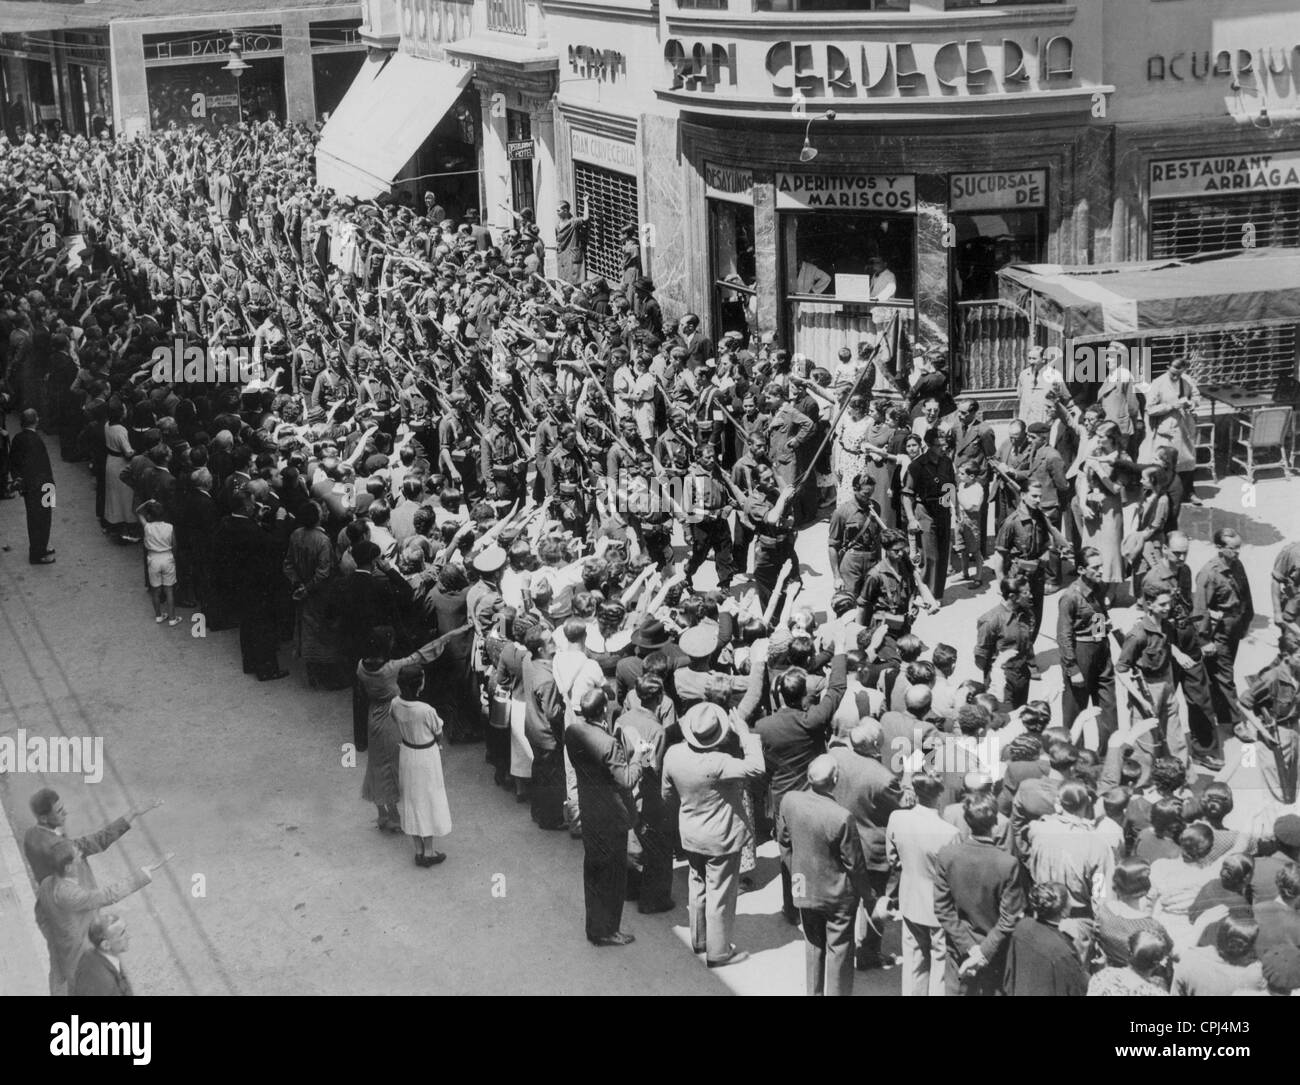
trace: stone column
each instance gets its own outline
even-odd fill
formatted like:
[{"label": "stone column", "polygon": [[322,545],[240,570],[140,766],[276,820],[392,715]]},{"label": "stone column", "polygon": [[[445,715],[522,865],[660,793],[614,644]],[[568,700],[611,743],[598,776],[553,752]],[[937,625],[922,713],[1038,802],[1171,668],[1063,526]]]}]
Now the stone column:
[{"label": "stone column", "polygon": [[142,23],[111,23],[109,28],[115,132],[120,136],[129,136],[150,131],[151,122],[144,57]]},{"label": "stone column", "polygon": [[917,195],[916,238],[916,271],[913,291],[917,306],[918,320],[917,338],[920,343],[946,354],[949,348],[950,317],[949,312],[949,250],[945,243],[949,223],[947,179],[936,174],[921,174],[916,177]]},{"label": "stone column", "polygon": [[[499,205],[510,205],[509,164],[506,156],[507,126],[505,94],[499,87],[480,85],[479,90],[482,107],[483,155],[482,159],[484,204],[479,210],[481,222],[505,228],[512,224],[514,220]],[[494,234],[494,241],[499,241],[499,229]],[[437,178],[433,182],[436,191]]]},{"label": "stone column", "polygon": [[[556,270],[556,257],[554,249],[554,240],[557,217],[556,208],[560,198],[556,174],[555,149],[555,120],[552,100],[527,98],[525,102],[529,111],[535,158],[533,163],[534,211],[540,234],[547,247],[545,274],[554,277]],[[574,208],[575,215],[580,213],[581,208]]]},{"label": "stone column", "polygon": [[294,123],[302,122],[313,124],[316,119],[315,88],[314,73],[310,48],[310,25],[306,14],[293,15],[286,13],[282,27],[283,36],[286,119]]}]

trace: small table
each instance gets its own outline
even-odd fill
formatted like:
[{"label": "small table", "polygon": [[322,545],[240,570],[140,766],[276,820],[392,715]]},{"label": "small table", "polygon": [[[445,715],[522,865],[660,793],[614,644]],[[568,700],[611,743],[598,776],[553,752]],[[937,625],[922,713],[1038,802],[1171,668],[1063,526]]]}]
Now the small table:
[{"label": "small table", "polygon": [[1275,394],[1245,390],[1242,386],[1230,385],[1203,386],[1199,389],[1201,394],[1212,402],[1212,417],[1216,412],[1216,408],[1219,404],[1232,414],[1252,412],[1263,407],[1276,405]]},{"label": "small table", "polygon": [[[1210,424],[1215,425],[1222,417],[1230,427],[1233,419],[1239,416],[1249,417],[1262,408],[1287,405],[1278,401],[1275,394],[1257,391],[1250,391],[1239,385],[1200,386],[1200,394],[1210,401]],[[1229,446],[1227,450],[1230,462],[1231,456],[1231,441],[1234,435],[1229,434]],[[1294,443],[1294,430],[1283,438]],[[1216,429],[1216,439],[1215,458],[1217,462],[1219,449]]]}]

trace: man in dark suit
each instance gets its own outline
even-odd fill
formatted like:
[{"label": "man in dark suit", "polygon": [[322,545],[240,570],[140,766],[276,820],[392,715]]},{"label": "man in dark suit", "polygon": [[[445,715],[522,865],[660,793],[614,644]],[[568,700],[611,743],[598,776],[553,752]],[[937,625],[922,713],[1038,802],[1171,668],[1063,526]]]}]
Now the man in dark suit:
[{"label": "man in dark suit", "polygon": [[[808,767],[815,758],[826,752],[834,715],[846,690],[846,662],[843,650],[844,631],[837,626],[835,649],[826,692],[821,701],[811,708],[804,707],[807,696],[807,674],[801,669],[795,668],[782,674],[773,687],[781,708],[756,722],[755,729],[761,740],[771,793],[774,816],[779,834],[781,819],[781,805],[784,795],[806,787]],[[789,923],[797,923],[798,915],[793,901],[788,849],[781,848],[781,872],[784,914]]]},{"label": "man in dark suit", "polygon": [[[866,719],[848,735],[848,744],[836,739],[827,751],[837,765],[838,772],[832,798],[849,812],[855,822],[862,848],[869,887],[879,897],[886,892],[890,871],[886,855],[885,830],[890,814],[902,805],[901,775],[881,761],[882,728],[877,721]],[[857,967],[864,970],[882,966],[881,934],[872,924],[864,922],[857,954]]]},{"label": "man in dark suit", "polygon": [[618,725],[630,741],[649,747],[642,766],[641,807],[642,833],[629,840],[634,870],[629,882],[641,914],[652,914],[672,910],[673,853],[671,817],[661,794],[663,760],[667,747],[665,731],[658,714],[665,695],[663,679],[656,675],[644,673],[636,682],[637,704],[618,717]]},{"label": "man in dark suit", "polygon": [[971,835],[957,837],[938,852],[934,877],[935,913],[946,935],[949,951],[946,958],[945,995],[994,995],[1000,993],[1005,967],[1007,941],[1025,907],[1022,869],[1018,860],[997,844],[993,836],[998,817],[997,803],[989,794],[977,793],[966,798],[963,815]]},{"label": "man in dark suit", "polygon": [[711,339],[700,330],[700,319],[696,314],[687,313],[680,319],[677,330],[665,344],[665,349],[680,347],[685,351],[689,367],[694,371],[705,361],[714,356],[714,345]]},{"label": "man in dark suit", "polygon": [[584,857],[583,872],[587,939],[597,946],[626,946],[635,940],[632,935],[620,930],[627,880],[628,833],[637,825],[635,790],[640,778],[640,758],[630,758],[621,731],[611,732],[607,719],[607,702],[603,689],[588,690],[580,702],[581,719],[571,722],[565,729],[564,743],[577,778]]},{"label": "man in dark suit", "polygon": [[[410,585],[380,554],[378,546],[366,538],[352,544],[350,552],[357,569],[341,577],[325,609],[327,618],[341,620],[341,645],[354,687],[354,743],[359,752],[368,748],[368,727],[364,699],[355,683],[356,669],[371,635],[378,626],[400,629],[404,610],[412,603],[414,592]],[[444,619],[439,622],[439,633],[451,632]]]},{"label": "man in dark suit", "polygon": [[83,954],[78,964],[70,993],[75,997],[93,997],[134,996],[132,986],[124,971],[120,957],[129,948],[129,937],[125,923],[117,914],[109,912],[101,914],[91,922],[88,935],[91,950]]},{"label": "man in dark suit", "polygon": [[259,681],[276,680],[287,676],[289,672],[280,668],[277,656],[277,642],[273,603],[280,563],[275,559],[270,535],[256,519],[257,508],[252,493],[241,491],[235,495],[235,511],[220,522],[213,545],[214,554],[219,556],[217,581],[221,592],[237,614],[239,622],[241,655],[244,673],[255,675]]},{"label": "man in dark suit", "polygon": [[[20,413],[21,432],[13,438],[10,449],[10,471],[22,489],[26,510],[30,563],[47,565],[55,562],[55,551],[49,545],[55,491],[51,464],[41,436],[37,432],[38,416],[36,411],[29,408]],[[0,479],[0,488],[8,482]]]},{"label": "man in dark suit", "polygon": [[871,906],[875,898],[870,884],[857,829],[852,815],[832,798],[839,774],[835,758],[822,754],[808,767],[807,778],[810,790],[790,792],[783,800],[779,844],[789,852],[794,888],[794,899],[801,912],[806,943],[807,995],[847,996],[852,994],[854,927],[859,899]]}]

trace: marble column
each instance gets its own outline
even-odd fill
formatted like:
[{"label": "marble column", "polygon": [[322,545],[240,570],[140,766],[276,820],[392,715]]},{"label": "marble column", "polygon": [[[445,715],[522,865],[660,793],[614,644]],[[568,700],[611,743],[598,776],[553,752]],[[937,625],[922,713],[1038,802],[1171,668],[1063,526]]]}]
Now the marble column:
[{"label": "marble column", "polygon": [[773,173],[754,171],[754,213],[757,303],[757,330],[759,334],[776,333],[781,319],[780,306],[777,227],[778,221],[775,206],[775,177]]},{"label": "marble column", "polygon": [[677,119],[646,114],[642,116],[641,172],[643,225],[651,228],[642,238],[644,267],[656,284],[656,294],[664,310],[665,323],[689,311],[697,311],[701,303],[691,292],[688,251],[699,243],[682,228],[688,219],[683,192],[683,180],[688,168],[685,159],[677,153]]},{"label": "marble column", "polygon": [[948,199],[947,179],[942,175],[921,174],[916,177],[917,197],[916,235],[916,270],[914,288],[918,318],[917,338],[920,343],[946,354],[949,348],[949,267],[950,251],[945,243],[949,236]]}]

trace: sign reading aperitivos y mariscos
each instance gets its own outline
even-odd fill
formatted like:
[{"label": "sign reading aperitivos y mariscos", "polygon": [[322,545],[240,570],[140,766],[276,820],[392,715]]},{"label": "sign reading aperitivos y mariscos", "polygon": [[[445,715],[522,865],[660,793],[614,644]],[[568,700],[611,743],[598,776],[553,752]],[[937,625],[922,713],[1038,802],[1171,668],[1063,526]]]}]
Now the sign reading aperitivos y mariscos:
[{"label": "sign reading aperitivos y mariscos", "polygon": [[1020,170],[1019,171],[964,173],[952,175],[950,179],[949,209],[957,212],[1003,210],[1037,210],[1047,207],[1047,170]]},{"label": "sign reading aperitivos y mariscos", "polygon": [[915,179],[913,175],[855,174],[812,174],[783,172],[776,175],[776,208],[785,210],[820,209],[916,212]]},{"label": "sign reading aperitivos y mariscos", "polygon": [[1223,155],[1152,162],[1150,166],[1150,199],[1186,197],[1225,192],[1276,191],[1300,189],[1300,152],[1289,152],[1242,155]]}]

